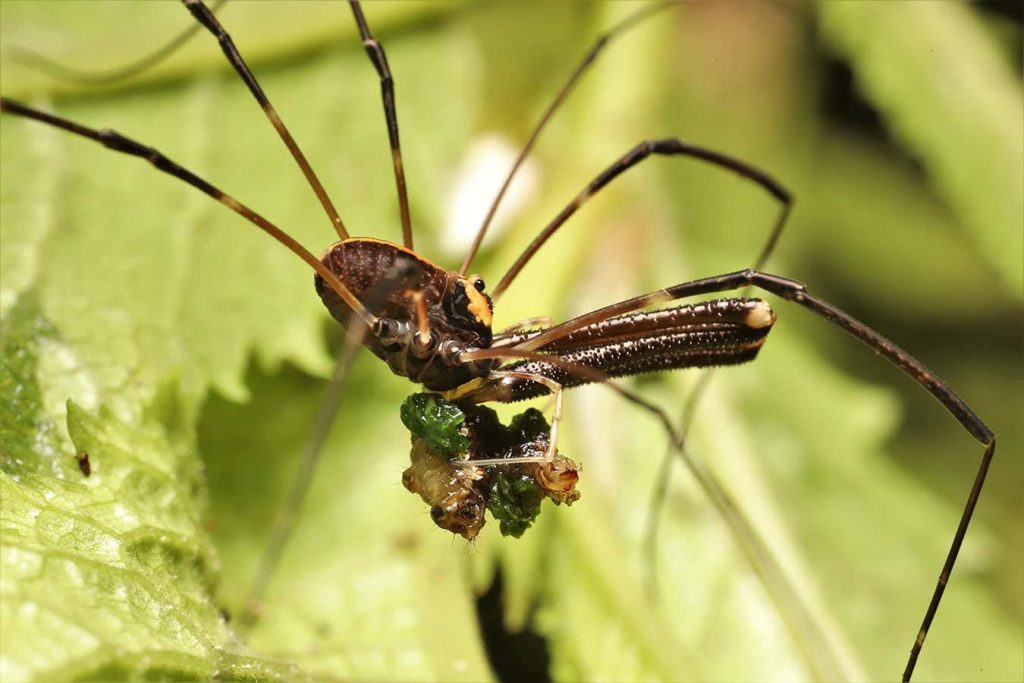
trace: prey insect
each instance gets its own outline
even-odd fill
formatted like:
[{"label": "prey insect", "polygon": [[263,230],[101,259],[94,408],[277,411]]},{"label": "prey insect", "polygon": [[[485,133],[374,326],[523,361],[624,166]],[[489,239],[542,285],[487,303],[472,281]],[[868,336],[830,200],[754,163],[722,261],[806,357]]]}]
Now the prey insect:
[{"label": "prey insect", "polygon": [[[219,20],[200,0],[183,0],[197,22],[213,34],[305,175],[339,239],[319,258],[255,210],[150,147],[114,131],[92,128],[8,99],[0,101],[4,113],[29,118],[99,142],[114,151],[138,157],[207,194],[283,244],[314,270],[316,290],[333,317],[348,329],[347,347],[365,346],[395,373],[463,405],[512,402],[550,394],[555,404],[545,451],[512,458],[478,458],[465,466],[491,468],[554,461],[566,388],[657,370],[736,364],[754,359],[777,318],[773,308],[761,299],[727,298],[690,304],[675,303],[690,297],[757,288],[805,308],[852,334],[931,393],[985,448],[977,476],[904,673],[909,679],[964,539],[996,444],[992,432],[951,389],[918,361],[877,332],[811,293],[798,281],[761,271],[785,224],[792,204],[789,192],[767,174],[740,160],[674,139],[644,141],[620,156],[583,188],[538,235],[491,291],[469,268],[509,183],[549,120],[605,45],[644,16],[636,14],[611,30],[589,52],[539,121],[458,270],[447,270],[413,251],[413,231],[397,124],[393,79],[384,50],[374,37],[358,3],[350,5],[367,54],[379,74],[401,219],[402,244],[351,236],[326,191]],[[493,331],[494,305],[543,246],[589,199],[620,175],[651,156],[679,156],[700,160],[734,173],[762,188],[780,203],[779,215],[756,267],[669,286],[598,309],[562,323],[533,328]],[[683,443],[662,410],[622,387],[610,382],[607,386],[662,419],[678,453]]]}]

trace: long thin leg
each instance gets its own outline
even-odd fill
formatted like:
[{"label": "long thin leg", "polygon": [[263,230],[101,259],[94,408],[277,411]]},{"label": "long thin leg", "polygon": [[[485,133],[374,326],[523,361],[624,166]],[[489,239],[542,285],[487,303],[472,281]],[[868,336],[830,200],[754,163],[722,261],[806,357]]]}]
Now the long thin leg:
[{"label": "long thin leg", "polygon": [[576,330],[596,322],[665,301],[703,294],[739,289],[754,286],[801,305],[843,329],[888,360],[934,396],[973,437],[985,446],[979,468],[919,632],[912,648],[903,679],[909,680],[947,584],[978,500],[996,445],[995,435],[953,390],[911,355],[883,336],[829,303],[810,294],[802,283],[786,278],[748,269],[719,276],[691,281],[605,307],[548,330],[523,345],[527,349],[539,348]]},{"label": "long thin leg", "polygon": [[350,325],[344,342],[337,356],[334,371],[319,406],[309,438],[306,444],[287,498],[278,509],[268,544],[264,550],[248,594],[243,603],[243,610],[239,620],[241,628],[245,630],[257,620],[262,612],[264,598],[285,550],[314,476],[322,450],[341,405],[349,370],[361,343],[365,328],[358,325]]},{"label": "long thin leg", "polygon": [[350,290],[321,262],[293,238],[259,214],[208,182],[172,161],[155,149],[108,129],[94,129],[51,114],[40,111],[13,100],[0,97],[0,111],[42,122],[100,143],[109,149],[145,159],[156,168],[193,186],[234,211],[281,243],[314,269],[328,284],[359,316],[368,326],[372,326],[376,319]]},{"label": "long thin leg", "polygon": [[379,76],[384,110],[388,132],[402,224],[403,244],[410,249],[414,247],[405,177],[400,145],[393,81],[384,49],[371,33],[362,11],[360,4],[357,0],[350,0],[350,5],[359,30],[364,48]]},{"label": "long thin leg", "polygon": [[554,319],[549,316],[537,316],[521,320],[501,330],[495,337],[506,336],[510,334],[530,327],[543,326],[550,326],[555,324]]},{"label": "long thin leg", "polygon": [[[202,27],[197,24],[193,24],[165,44],[125,66],[107,70],[89,71],[56,62],[30,49],[15,45],[5,47],[4,52],[14,61],[41,72],[54,79],[74,84],[107,85],[132,78],[151,68],[175,52],[190,40]],[[215,12],[228,0],[215,0],[211,5],[211,11]]]},{"label": "long thin leg", "polygon": [[520,457],[455,461],[455,464],[468,467],[482,467],[537,462],[552,462],[557,452],[558,432],[563,412],[563,399],[564,389],[562,385],[547,377],[534,373],[496,370],[489,373],[488,379],[492,381],[500,381],[504,379],[515,379],[538,383],[544,385],[554,395],[555,405],[550,424],[550,431],[548,441],[548,447],[544,455],[535,457],[526,456]]},{"label": "long thin leg", "polygon": [[536,316],[519,321],[503,329],[499,332],[493,335],[492,342],[492,346],[500,346],[500,342],[509,336],[514,334],[527,328],[540,326],[549,327],[555,324],[554,319],[548,316]]},{"label": "long thin leg", "polygon": [[[657,539],[662,509],[667,495],[671,472],[673,450],[670,446],[662,457],[655,480],[655,486],[649,503],[647,520],[644,533],[644,543],[648,566],[650,587],[656,594],[657,584],[655,575],[657,564]],[[701,397],[713,374],[713,369],[705,369],[701,373],[685,406],[680,424],[679,436],[681,443],[686,444],[691,424]]]},{"label": "long thin leg", "polygon": [[347,239],[349,235],[338,213],[314,171],[289,132],[238,51],[229,35],[208,7],[200,0],[181,0],[195,18],[216,37],[227,59],[243,80],[288,148],[330,218],[334,229],[342,240]]},{"label": "long thin leg", "polygon": [[546,241],[591,197],[619,175],[652,155],[672,156],[677,155],[698,159],[731,171],[759,185],[781,203],[781,207],[767,242],[756,262],[758,268],[767,259],[784,227],[793,205],[792,196],[783,186],[766,173],[746,163],[721,153],[684,143],[676,138],[659,140],[649,140],[641,142],[594,178],[532,241],[508,270],[491,294],[493,300],[497,300]]},{"label": "long thin leg", "polygon": [[556,111],[567,98],[580,78],[593,63],[610,41],[645,19],[657,12],[669,7],[673,3],[663,2],[640,10],[627,17],[600,37],[584,56],[541,117],[520,153],[516,159],[491,205],[459,270],[459,275],[465,275],[481,245],[488,228],[515,175],[531,151],[543,129]]}]

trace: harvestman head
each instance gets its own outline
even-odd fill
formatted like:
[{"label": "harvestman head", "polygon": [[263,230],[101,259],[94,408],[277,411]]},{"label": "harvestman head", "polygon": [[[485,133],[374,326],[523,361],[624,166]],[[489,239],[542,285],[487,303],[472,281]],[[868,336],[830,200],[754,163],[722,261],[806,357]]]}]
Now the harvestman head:
[{"label": "harvestman head", "polygon": [[[775,320],[775,312],[760,299],[730,298],[649,309],[695,296],[756,287],[805,308],[841,328],[896,366],[932,395],[984,448],[980,466],[902,677],[909,680],[963,542],[995,448],[995,435],[950,388],[917,360],[877,332],[814,295],[796,280],[761,272],[784,227],[793,203],[789,192],[766,173],[732,157],[673,139],[643,141],[614,161],[579,192],[537,236],[510,267],[489,296],[482,278],[466,274],[507,187],[553,114],[608,43],[663,5],[642,9],[608,31],[587,52],[540,119],[493,202],[458,272],[444,269],[413,251],[413,238],[396,114],[394,84],[384,49],[371,32],[358,2],[349,3],[364,47],[379,76],[401,218],[403,245],[372,238],[352,238],[322,184],[218,19],[201,0],[182,0],[197,22],[217,38],[229,62],[242,79],[299,166],[340,240],[319,258],[251,208],[149,147],[111,130],[91,128],[5,98],[0,100],[2,112],[32,119],[99,142],[111,150],[143,158],[159,170],[194,186],[271,236],[312,267],[317,291],[330,312],[348,330],[333,384],[335,397],[320,414],[317,436],[307,449],[307,464],[288,504],[299,506],[353,354],[361,344],[387,363],[392,371],[454,400],[470,403],[509,402],[550,394],[556,396],[547,461],[554,455],[565,388],[599,381],[660,419],[676,452],[685,462],[737,533],[752,534],[751,528],[722,487],[685,452],[682,439],[663,410],[608,379],[664,369],[735,364],[755,358]],[[683,156],[733,172],[763,189],[779,202],[779,215],[753,268],[677,284],[606,306],[563,323],[524,331],[518,325],[496,334],[492,330],[493,305],[554,233],[597,192],[623,173],[651,156]],[[256,585],[274,568],[287,534],[277,533]],[[755,541],[745,552],[770,570],[776,569],[769,552]],[[477,466],[508,465],[516,459],[473,462]]]}]

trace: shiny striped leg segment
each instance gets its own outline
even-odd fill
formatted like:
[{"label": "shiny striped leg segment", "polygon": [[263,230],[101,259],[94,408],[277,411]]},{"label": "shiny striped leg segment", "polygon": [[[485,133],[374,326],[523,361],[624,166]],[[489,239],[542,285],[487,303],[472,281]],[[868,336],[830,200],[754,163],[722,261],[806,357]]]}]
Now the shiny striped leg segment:
[{"label": "shiny striped leg segment", "polygon": [[231,37],[223,27],[210,9],[200,0],[181,0],[197,21],[210,31],[217,39],[228,61],[246,84],[297,163],[323,207],[340,239],[347,239],[349,235],[338,213],[317,176],[307,160],[238,51]]},{"label": "shiny striped leg segment", "polygon": [[376,39],[371,33],[362,11],[360,4],[357,0],[350,0],[350,4],[361,38],[364,48],[379,76],[385,117],[387,126],[402,225],[403,245],[410,249],[414,248],[407,191],[399,137],[393,80],[383,46]]}]

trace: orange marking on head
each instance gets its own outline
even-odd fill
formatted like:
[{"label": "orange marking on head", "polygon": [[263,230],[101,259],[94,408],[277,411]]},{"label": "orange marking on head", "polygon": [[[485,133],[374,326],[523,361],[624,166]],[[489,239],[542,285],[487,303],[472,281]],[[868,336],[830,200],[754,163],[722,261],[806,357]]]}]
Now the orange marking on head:
[{"label": "orange marking on head", "polygon": [[478,276],[471,276],[461,282],[464,288],[469,301],[468,309],[478,322],[490,328],[492,324],[492,313],[486,297],[476,289],[475,283],[480,279]]}]

